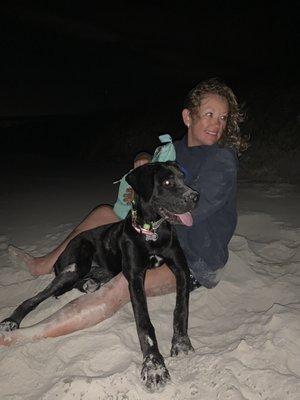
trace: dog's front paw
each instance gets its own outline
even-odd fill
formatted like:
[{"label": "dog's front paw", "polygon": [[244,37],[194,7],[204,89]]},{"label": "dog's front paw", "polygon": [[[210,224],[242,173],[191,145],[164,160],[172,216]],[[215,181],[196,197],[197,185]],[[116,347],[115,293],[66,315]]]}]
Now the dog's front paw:
[{"label": "dog's front paw", "polygon": [[153,392],[161,390],[166,384],[170,380],[170,376],[168,371],[164,363],[163,357],[151,354],[146,356],[143,362],[143,367],[141,373],[141,378],[143,383],[145,387],[148,391]]},{"label": "dog's front paw", "polygon": [[171,351],[171,355],[172,357],[176,356],[181,353],[187,354],[190,352],[194,352],[194,349],[192,345],[188,336],[179,336],[177,337],[173,337]]},{"label": "dog's front paw", "polygon": [[2,331],[7,332],[15,330],[19,328],[19,324],[16,322],[8,318],[4,320],[0,323],[0,331]]}]

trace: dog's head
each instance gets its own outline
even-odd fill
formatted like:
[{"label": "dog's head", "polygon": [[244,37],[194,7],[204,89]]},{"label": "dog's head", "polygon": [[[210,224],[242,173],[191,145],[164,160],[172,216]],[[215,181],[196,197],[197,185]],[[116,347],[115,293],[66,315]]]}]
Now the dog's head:
[{"label": "dog's head", "polygon": [[197,192],[185,185],[184,180],[184,175],[176,162],[159,162],[146,164],[133,170],[126,176],[126,180],[138,196],[138,200],[142,201],[144,209],[146,206],[148,213],[152,212],[164,218],[173,224],[183,224],[189,226],[193,223],[192,217],[190,213],[196,206],[199,196]]}]

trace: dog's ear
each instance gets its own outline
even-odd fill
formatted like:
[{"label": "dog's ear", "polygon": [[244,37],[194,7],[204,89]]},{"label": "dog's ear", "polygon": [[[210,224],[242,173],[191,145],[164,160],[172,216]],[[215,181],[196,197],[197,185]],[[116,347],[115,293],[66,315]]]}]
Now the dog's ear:
[{"label": "dog's ear", "polygon": [[175,161],[166,161],[164,164],[167,166],[175,167],[176,169],[180,169],[179,164]]},{"label": "dog's ear", "polygon": [[182,175],[183,177],[187,176],[187,172],[186,169],[177,162],[175,161],[168,161],[164,163],[168,166],[170,166],[176,168]]},{"label": "dog's ear", "polygon": [[154,179],[155,165],[151,164],[146,164],[132,170],[125,178],[127,182],[133,189],[136,193],[142,197],[145,201],[149,201],[152,195],[154,186]]}]

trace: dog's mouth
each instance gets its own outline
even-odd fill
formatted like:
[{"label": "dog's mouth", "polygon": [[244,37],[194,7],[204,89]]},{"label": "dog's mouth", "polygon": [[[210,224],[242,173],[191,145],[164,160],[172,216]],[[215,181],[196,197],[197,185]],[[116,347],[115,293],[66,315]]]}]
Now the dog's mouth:
[{"label": "dog's mouth", "polygon": [[187,226],[192,226],[193,224],[193,220],[192,216],[190,212],[183,213],[181,214],[173,213],[161,207],[159,209],[159,214],[169,222],[172,224],[179,224]]}]

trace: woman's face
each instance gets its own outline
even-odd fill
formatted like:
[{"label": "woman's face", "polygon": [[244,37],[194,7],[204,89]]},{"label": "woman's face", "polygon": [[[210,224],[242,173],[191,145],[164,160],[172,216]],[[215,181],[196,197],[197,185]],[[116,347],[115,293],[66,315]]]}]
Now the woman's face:
[{"label": "woman's face", "polygon": [[197,114],[192,116],[187,108],[182,111],[183,120],[188,129],[188,146],[213,145],[219,141],[226,126],[229,110],[228,102],[225,98],[215,94],[207,94],[203,99],[198,109]]}]

